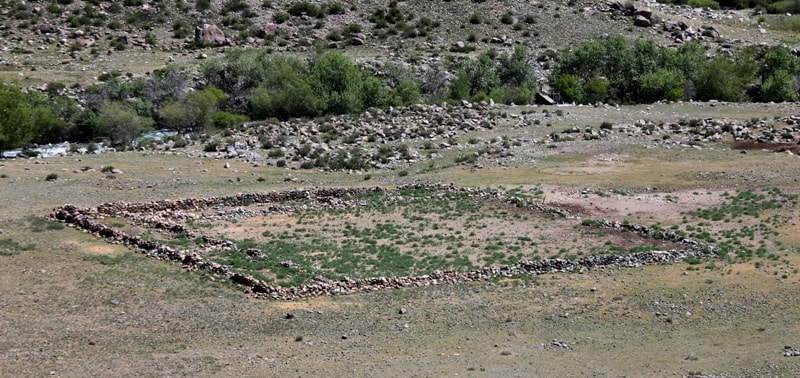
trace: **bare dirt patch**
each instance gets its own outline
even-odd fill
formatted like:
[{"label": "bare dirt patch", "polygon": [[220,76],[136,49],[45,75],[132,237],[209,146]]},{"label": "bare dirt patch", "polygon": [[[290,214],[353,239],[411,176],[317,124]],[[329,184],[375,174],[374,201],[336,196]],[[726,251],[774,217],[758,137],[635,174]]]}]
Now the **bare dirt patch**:
[{"label": "bare dirt patch", "polygon": [[754,150],[761,150],[775,152],[788,152],[794,154],[800,154],[800,144],[796,143],[763,142],[749,140],[747,141],[741,141],[733,143],[731,147],[732,149],[745,151]]}]

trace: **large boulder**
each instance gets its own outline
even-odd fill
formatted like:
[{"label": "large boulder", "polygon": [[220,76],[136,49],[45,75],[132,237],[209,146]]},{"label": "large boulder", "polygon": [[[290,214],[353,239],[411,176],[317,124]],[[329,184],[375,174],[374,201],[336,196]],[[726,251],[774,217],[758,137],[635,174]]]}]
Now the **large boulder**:
[{"label": "large boulder", "polygon": [[634,25],[636,26],[643,27],[647,27],[651,26],[651,24],[650,20],[645,17],[641,15],[635,17],[634,21]]},{"label": "large boulder", "polygon": [[45,34],[54,33],[58,31],[58,29],[53,25],[49,23],[45,23],[40,25],[38,29],[40,33]]},{"label": "large boulder", "polygon": [[85,48],[87,48],[93,45],[94,45],[95,41],[94,38],[88,37],[90,38],[82,38],[78,37],[80,38],[76,38],[75,43],[79,46]]},{"label": "large boulder", "polygon": [[197,27],[195,30],[195,38],[204,44],[215,45],[223,45],[227,43],[227,40],[222,30],[215,25],[205,24],[201,27]]},{"label": "large boulder", "polygon": [[635,11],[635,15],[638,16],[642,16],[647,19],[650,20],[652,17],[652,10],[647,8],[643,8],[645,9],[638,9]]}]

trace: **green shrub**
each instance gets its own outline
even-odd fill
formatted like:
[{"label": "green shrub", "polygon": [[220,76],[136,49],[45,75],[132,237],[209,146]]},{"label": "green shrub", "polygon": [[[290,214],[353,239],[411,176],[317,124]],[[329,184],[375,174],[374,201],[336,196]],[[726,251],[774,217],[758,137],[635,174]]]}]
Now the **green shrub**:
[{"label": "green shrub", "polygon": [[17,88],[0,82],[0,119],[0,152],[23,145],[32,139],[35,135],[35,124],[24,94]]},{"label": "green shrub", "polygon": [[689,0],[688,5],[694,8],[701,8],[720,9],[720,5],[717,1],[713,0]]},{"label": "green shrub", "polygon": [[535,101],[535,97],[536,91],[527,87],[523,87],[503,86],[492,91],[490,97],[496,101],[505,104],[533,104]]},{"label": "green shrub", "polygon": [[663,68],[659,68],[655,71],[641,75],[639,82],[639,100],[642,102],[654,102],[663,99],[674,101],[679,100],[683,98],[683,87],[685,80],[680,72],[673,70],[668,70]]},{"label": "green shrub", "polygon": [[45,179],[47,181],[53,181],[58,179],[58,175],[55,173],[51,173],[47,175]]},{"label": "green shrub", "polygon": [[583,100],[583,89],[577,76],[566,74],[559,76],[555,83],[554,89],[561,97],[562,101],[570,103],[572,102],[581,103]]},{"label": "green shrub", "polygon": [[287,13],[293,16],[298,17],[304,14],[308,15],[310,17],[316,17],[322,14],[319,7],[307,1],[298,1],[290,4],[287,8]]},{"label": "green shrub", "polygon": [[226,101],[227,97],[218,89],[214,87],[208,87],[202,90],[190,92],[186,94],[183,100],[170,102],[165,107],[160,110],[158,114],[162,124],[168,127],[182,131],[199,130],[207,128],[212,125],[212,118],[217,112],[218,107]]},{"label": "green shrub", "polygon": [[292,59],[279,59],[271,62],[272,69],[263,82],[261,86],[252,91],[250,98],[250,105],[253,117],[257,119],[263,119],[274,117],[281,119],[287,119],[291,117],[312,117],[323,113],[326,107],[325,101],[312,86],[312,82],[299,61]]},{"label": "green shrub", "polygon": [[324,100],[328,113],[341,114],[351,113],[361,108],[361,74],[349,58],[337,53],[325,53],[312,63],[311,76],[315,92]]},{"label": "green shrub", "polygon": [[454,45],[450,47],[449,51],[451,52],[462,53],[466,53],[471,52],[476,50],[476,47],[471,45],[466,44],[461,47]]},{"label": "green shrub", "polygon": [[469,21],[472,24],[479,24],[483,22],[483,20],[481,16],[477,13],[474,13],[470,16]]},{"label": "green shrub", "polygon": [[394,89],[394,90],[391,96],[397,100],[392,102],[401,105],[406,106],[414,104],[418,102],[420,97],[420,92],[418,87],[416,83],[410,80],[402,80]]},{"label": "green shrub", "polygon": [[210,141],[204,145],[203,150],[206,152],[217,152],[221,144],[219,141],[213,140],[215,141]]},{"label": "green shrub", "polygon": [[154,122],[151,118],[139,116],[136,112],[119,102],[113,102],[101,107],[97,120],[98,126],[107,137],[108,135],[113,145],[124,145],[128,144],[141,134],[152,129]]},{"label": "green shrub", "polygon": [[277,24],[281,24],[285,22],[290,18],[289,14],[285,12],[279,11],[280,12],[275,12],[273,15],[273,21]]},{"label": "green shrub", "polygon": [[240,125],[248,121],[249,119],[247,116],[238,114],[231,113],[224,111],[219,111],[213,114],[211,119],[211,123],[215,128],[220,129],[227,129],[235,127]]},{"label": "green shrub", "polygon": [[763,101],[773,101],[777,102],[790,101],[794,101],[798,99],[798,94],[793,85],[793,77],[787,70],[778,70],[766,79],[763,84]]},{"label": "green shrub", "polygon": [[505,24],[506,25],[511,25],[513,22],[513,13],[509,11],[506,11],[501,17],[500,19],[501,23]]},{"label": "green shrub", "polygon": [[701,67],[696,85],[697,91],[697,99],[704,101],[712,100],[729,101],[738,101],[745,98],[744,89],[746,84],[750,82],[754,73],[754,68],[744,63],[740,63],[721,55],[717,55]]},{"label": "green shrub", "polygon": [[327,13],[331,15],[343,14],[347,13],[345,8],[342,4],[338,2],[334,2],[334,3],[328,5],[327,8]]}]

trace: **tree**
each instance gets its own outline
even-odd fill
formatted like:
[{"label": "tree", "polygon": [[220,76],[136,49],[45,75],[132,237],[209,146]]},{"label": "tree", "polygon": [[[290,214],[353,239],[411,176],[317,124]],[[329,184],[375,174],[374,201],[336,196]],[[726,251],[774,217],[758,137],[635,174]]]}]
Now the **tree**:
[{"label": "tree", "polygon": [[510,57],[506,54],[501,55],[499,59],[498,75],[502,84],[517,87],[523,86],[527,87],[536,85],[536,81],[532,71],[527,63],[528,55],[527,46],[519,44],[514,46],[514,52]]},{"label": "tree", "polygon": [[152,129],[154,121],[149,118],[140,116],[134,111],[128,108],[122,102],[111,102],[102,106],[99,112],[97,120],[97,124],[104,135],[109,137],[113,145],[125,145],[130,143],[137,137],[143,133]]},{"label": "tree", "polygon": [[744,56],[738,56],[736,61],[730,59],[721,55],[717,55],[702,66],[699,71],[696,85],[697,89],[697,99],[704,101],[712,100],[729,101],[738,101],[745,98],[744,90],[746,85],[751,82],[755,71],[754,66],[748,57]]},{"label": "tree", "polygon": [[384,83],[379,78],[372,76],[368,76],[362,84],[362,101],[365,107],[383,107],[389,103],[389,94]]},{"label": "tree", "polygon": [[473,96],[477,94],[487,94],[500,85],[500,79],[498,76],[494,66],[494,61],[486,54],[481,54],[478,59],[474,59],[468,62],[465,69],[469,82],[470,92],[470,96]]},{"label": "tree", "polygon": [[450,84],[449,89],[449,98],[453,100],[465,100],[469,98],[470,94],[470,89],[469,76],[465,70],[460,70]]},{"label": "tree", "polygon": [[763,89],[763,101],[770,101],[781,102],[786,101],[794,101],[798,99],[798,94],[796,89],[794,88],[792,75],[787,70],[777,70],[765,80],[762,87]]},{"label": "tree", "polygon": [[24,95],[19,89],[10,85],[0,82],[0,152],[10,149],[18,147],[34,138],[35,126],[34,122]]},{"label": "tree", "polygon": [[577,76],[565,74],[558,77],[554,86],[555,91],[560,95],[562,101],[570,103],[572,102],[581,103],[583,100],[583,89]]},{"label": "tree", "polygon": [[314,87],[306,64],[294,58],[275,58],[269,62],[272,69],[266,73],[259,87],[252,90],[249,97],[249,104],[254,118],[259,119],[274,117],[285,120],[291,117],[312,117],[323,113],[327,106],[322,96]]},{"label": "tree", "polygon": [[145,77],[135,79],[131,84],[133,91],[132,95],[138,97],[143,101],[152,105],[154,111],[158,111],[171,99],[175,99],[182,100],[187,93],[190,85],[190,79],[188,73],[177,66],[171,64],[162,69],[156,70],[151,74]]},{"label": "tree", "polygon": [[320,56],[312,63],[311,74],[313,87],[318,95],[324,100],[328,112],[339,114],[352,113],[362,108],[361,95],[361,73],[346,56],[336,53],[329,52]]},{"label": "tree", "polygon": [[[62,97],[52,100],[42,93],[37,91],[29,91],[26,95],[26,101],[30,109],[30,113],[34,122],[35,134],[32,141],[36,143],[42,143],[61,142],[67,139],[69,130],[69,121],[73,113],[78,109],[69,109],[71,105],[78,106],[72,100]],[[67,107],[68,109],[59,109],[63,106]]]},{"label": "tree", "polygon": [[757,71],[757,75],[761,78],[762,82],[765,82],[779,71],[783,71],[791,75],[798,72],[800,69],[800,65],[789,49],[782,46],[776,46],[769,49],[766,53]]},{"label": "tree", "polygon": [[510,56],[506,54],[501,55],[498,60],[497,74],[502,86],[494,90],[490,93],[490,97],[500,102],[508,104],[525,104],[535,102],[535,94],[538,90],[538,85],[534,73],[528,63],[528,49],[523,45],[516,45],[514,49],[514,53]]},{"label": "tree", "polygon": [[168,127],[183,131],[199,130],[207,128],[212,125],[212,117],[217,113],[219,108],[229,99],[222,91],[215,87],[210,86],[201,90],[191,91],[185,95],[182,100],[174,100],[163,107],[159,113],[159,117],[164,125]]},{"label": "tree", "polygon": [[665,99],[673,101],[680,100],[684,96],[683,87],[685,81],[681,73],[676,70],[668,70],[664,68],[659,68],[655,71],[641,75],[639,79],[638,101],[643,102],[653,102]]},{"label": "tree", "polygon": [[401,80],[391,93],[391,97],[395,100],[392,101],[393,104],[405,106],[416,104],[419,100],[420,94],[419,89],[415,82],[408,80]]},{"label": "tree", "polygon": [[585,103],[593,103],[605,101],[608,96],[609,90],[609,81],[604,78],[592,78],[583,86],[584,98]]},{"label": "tree", "polygon": [[[558,78],[564,75],[574,75],[582,82],[587,83],[595,77],[604,77],[608,82],[608,92],[610,96],[619,99],[627,98],[633,95],[632,91],[637,73],[637,58],[629,41],[620,35],[600,41],[583,43],[576,48],[563,54],[560,62],[554,73],[553,77]],[[648,56],[647,52],[651,48],[646,44],[637,45],[642,49],[641,56]]]}]

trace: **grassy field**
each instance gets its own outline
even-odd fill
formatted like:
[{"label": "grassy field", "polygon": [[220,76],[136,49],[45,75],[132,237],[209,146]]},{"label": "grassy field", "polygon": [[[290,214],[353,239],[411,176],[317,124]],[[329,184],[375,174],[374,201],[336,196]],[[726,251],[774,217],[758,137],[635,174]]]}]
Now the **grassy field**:
[{"label": "grassy field", "polygon": [[[531,161],[517,166],[489,166],[477,170],[439,158],[433,170],[411,167],[403,178],[395,171],[373,172],[370,181],[357,174],[289,170],[169,153],[130,152],[0,162],[0,371],[2,376],[214,376],[227,375],[290,376],[326,375],[333,376],[675,376],[711,374],[725,376],[797,376],[796,360],[782,356],[783,346],[798,346],[798,263],[797,156],[758,151],[741,154],[720,143],[702,148],[646,148],[646,144],[580,141],[559,144],[557,149],[530,150]],[[556,219],[534,212],[519,212],[496,203],[457,198],[433,199],[423,193],[402,203],[367,197],[361,210],[317,210],[194,225],[199,230],[262,249],[267,257],[263,266],[242,266],[279,285],[309,278],[293,271],[280,277],[272,251],[285,251],[289,260],[333,277],[381,274],[418,274],[441,268],[465,269],[517,260],[624,251],[648,243],[589,227],[598,219],[661,227],[727,248],[727,256],[675,264],[500,279],[285,302],[254,299],[229,282],[142,255],[45,219],[52,208],[68,203],[90,207],[113,201],[140,202],[308,187],[386,186],[412,182],[441,182],[521,193],[551,206],[572,210],[580,219]],[[784,108],[743,108],[740,114],[723,107],[665,105],[651,111],[670,117],[671,113],[748,118],[763,114],[782,115]],[[566,108],[574,117],[591,117],[592,108]],[[632,119],[644,109],[635,107],[613,117]],[[151,234],[178,245],[193,241]],[[120,175],[101,172],[107,165],[124,171]],[[495,130],[491,133],[513,133],[519,130]],[[550,127],[566,127],[573,119]],[[597,122],[611,116],[596,114]]]}]

